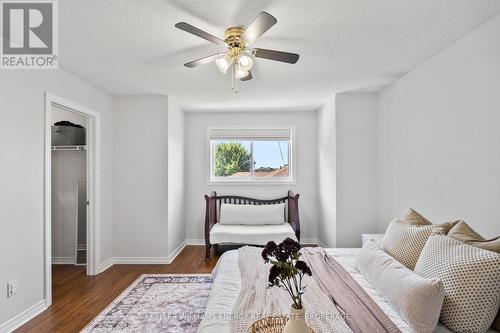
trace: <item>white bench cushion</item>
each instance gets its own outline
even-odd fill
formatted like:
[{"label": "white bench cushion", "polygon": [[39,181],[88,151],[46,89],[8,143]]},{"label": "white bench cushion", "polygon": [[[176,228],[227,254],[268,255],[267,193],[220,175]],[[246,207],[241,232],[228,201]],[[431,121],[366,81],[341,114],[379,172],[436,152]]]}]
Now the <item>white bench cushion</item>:
[{"label": "white bench cushion", "polygon": [[265,245],[270,241],[274,241],[278,244],[288,237],[297,240],[293,229],[289,223],[286,223],[278,225],[225,225],[218,223],[213,226],[210,232],[210,244],[229,243],[234,243],[254,245]]},{"label": "white bench cushion", "polygon": [[252,205],[230,204],[222,203],[220,209],[220,216],[219,223],[225,225],[268,225],[285,224],[285,203],[269,205]]}]

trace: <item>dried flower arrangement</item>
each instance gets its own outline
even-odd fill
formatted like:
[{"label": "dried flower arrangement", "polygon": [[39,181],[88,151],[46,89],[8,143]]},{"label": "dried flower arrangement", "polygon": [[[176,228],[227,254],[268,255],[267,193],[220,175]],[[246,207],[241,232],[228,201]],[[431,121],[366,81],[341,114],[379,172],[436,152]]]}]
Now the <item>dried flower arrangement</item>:
[{"label": "dried flower arrangement", "polygon": [[278,245],[272,241],[268,242],[262,252],[262,257],[266,263],[272,263],[269,274],[269,286],[277,286],[287,291],[293,300],[293,307],[299,309],[303,309],[302,298],[304,291],[302,281],[305,275],[311,276],[312,272],[306,262],[300,260],[300,244],[291,238],[288,238]]}]

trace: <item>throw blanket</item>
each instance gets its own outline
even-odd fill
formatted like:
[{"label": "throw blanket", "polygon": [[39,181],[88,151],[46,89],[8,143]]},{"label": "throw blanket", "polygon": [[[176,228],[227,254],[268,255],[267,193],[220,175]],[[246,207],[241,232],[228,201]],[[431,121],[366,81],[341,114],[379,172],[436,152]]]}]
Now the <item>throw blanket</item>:
[{"label": "throw blanket", "polygon": [[[306,276],[303,281],[306,291],[302,298],[306,312],[306,319],[309,325],[318,333],[368,332],[372,333],[401,332],[364,291],[336,261],[328,256],[322,248],[312,249],[308,248],[301,251],[305,260],[310,264],[313,272],[313,277]],[[268,277],[270,264],[265,264],[261,257],[262,248],[250,247],[241,247],[239,251],[238,263],[241,274],[241,290],[231,317],[231,332],[238,333],[245,333],[248,327],[256,320],[263,317],[275,315],[288,315],[292,301],[286,291],[276,287],[268,288]]]},{"label": "throw blanket", "polygon": [[332,257],[327,254],[323,248],[305,248],[301,250],[303,260],[308,263],[312,270],[314,279],[320,288],[337,307],[343,313],[347,323],[353,332],[366,332],[381,333],[388,332],[395,333],[400,331],[397,327],[380,308],[376,303],[340,264]]}]

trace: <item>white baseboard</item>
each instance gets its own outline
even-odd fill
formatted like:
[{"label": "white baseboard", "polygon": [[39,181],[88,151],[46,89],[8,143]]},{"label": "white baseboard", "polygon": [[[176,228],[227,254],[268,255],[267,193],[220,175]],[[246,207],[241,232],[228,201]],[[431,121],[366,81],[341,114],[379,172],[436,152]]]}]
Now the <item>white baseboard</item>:
[{"label": "white baseboard", "polygon": [[114,262],[114,258],[112,257],[108,259],[100,264],[99,267],[98,273],[102,273],[103,272],[112,266],[113,266]]},{"label": "white baseboard", "polygon": [[185,247],[187,242],[185,240],[169,255],[168,260],[168,264],[172,263],[172,262],[180,253]]},{"label": "white baseboard", "polygon": [[113,257],[108,259],[99,265],[99,273],[103,272],[112,266],[116,264],[170,264],[179,254],[186,246],[186,241],[184,241],[167,257]]},{"label": "white baseboard", "polygon": [[52,264],[75,264],[75,258],[73,257],[52,257]]},{"label": "white baseboard", "polygon": [[114,257],[114,264],[168,264],[169,262],[168,257]]},{"label": "white baseboard", "polygon": [[0,332],[4,333],[12,332],[27,322],[35,317],[42,312],[47,309],[46,301],[42,300],[37,303],[29,308],[20,313],[4,323],[0,324]]},{"label": "white baseboard", "polygon": [[[170,264],[180,253],[186,246],[191,245],[205,245],[205,239],[186,239],[167,257],[116,257],[110,258],[105,261],[99,265],[99,273],[103,272],[115,264]],[[57,257],[59,258],[53,258],[53,264],[74,264],[74,258]],[[325,246],[316,238],[304,238],[301,240],[301,244],[309,244],[307,245],[316,244],[323,247]]]},{"label": "white baseboard", "polygon": [[318,244],[318,239],[316,238],[302,238],[300,242],[302,244],[310,245],[314,245]]},{"label": "white baseboard", "polygon": [[186,245],[205,245],[205,240],[203,239],[186,239]]}]

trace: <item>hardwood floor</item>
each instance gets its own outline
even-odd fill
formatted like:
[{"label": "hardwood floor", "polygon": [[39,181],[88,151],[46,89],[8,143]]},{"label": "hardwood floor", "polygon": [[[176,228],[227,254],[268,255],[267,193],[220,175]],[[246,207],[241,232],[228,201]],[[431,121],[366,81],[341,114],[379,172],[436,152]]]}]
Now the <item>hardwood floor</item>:
[{"label": "hardwood floor", "polygon": [[85,268],[71,265],[53,265],[53,277],[53,304],[47,310],[19,328],[16,332],[62,332],[67,333],[78,332],[97,315],[137,278],[143,273],[210,273],[218,260],[218,255],[212,254],[212,260],[205,260],[205,251],[204,246],[187,246],[170,265],[115,265],[97,276],[86,276]]}]

